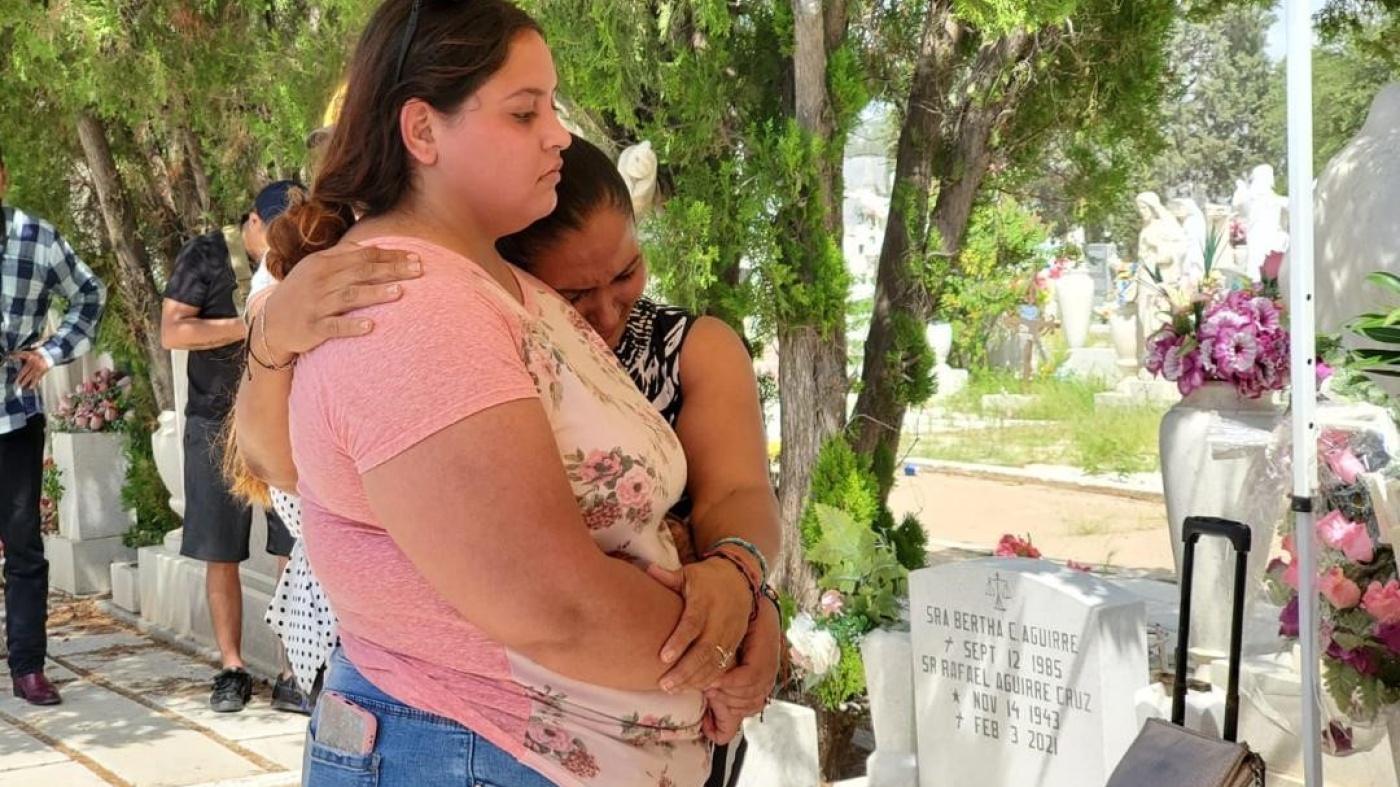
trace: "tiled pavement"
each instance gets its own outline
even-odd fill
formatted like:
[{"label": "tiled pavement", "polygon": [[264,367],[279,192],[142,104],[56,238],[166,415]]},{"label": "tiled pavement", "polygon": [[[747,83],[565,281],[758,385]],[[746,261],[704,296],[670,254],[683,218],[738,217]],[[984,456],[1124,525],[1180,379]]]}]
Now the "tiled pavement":
[{"label": "tiled pavement", "polygon": [[[271,710],[269,685],[260,681],[253,700],[241,714],[215,714],[206,705],[215,665],[172,647],[103,613],[99,601],[53,596],[51,602],[48,673],[63,695],[64,704],[45,708],[31,706],[5,692],[0,697],[0,785],[7,787],[154,787],[158,786],[281,787],[299,784],[305,717]],[[9,672],[0,661],[0,688],[9,689]]]}]

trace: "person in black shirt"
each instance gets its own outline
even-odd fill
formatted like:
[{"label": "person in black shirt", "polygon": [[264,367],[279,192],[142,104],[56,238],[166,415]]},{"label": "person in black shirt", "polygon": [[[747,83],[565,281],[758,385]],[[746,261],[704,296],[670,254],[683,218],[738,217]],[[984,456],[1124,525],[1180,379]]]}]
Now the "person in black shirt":
[{"label": "person in black shirt", "polygon": [[[237,280],[224,234],[215,232],[192,239],[179,251],[162,306],[162,344],[168,349],[190,350],[187,369],[188,395],[185,411],[184,454],[185,513],[181,555],[206,562],[206,592],[215,639],[220,650],[223,669],[216,675],[209,705],[217,712],[241,711],[252,694],[252,678],[246,671],[241,651],[242,591],[238,567],[249,555],[252,512],[247,504],[235,498],[221,472],[224,424],[232,408],[243,366],[245,326],[236,306]],[[268,552],[286,558],[293,542],[279,520],[268,517]],[[268,211],[266,222],[285,209],[285,201]]]}]

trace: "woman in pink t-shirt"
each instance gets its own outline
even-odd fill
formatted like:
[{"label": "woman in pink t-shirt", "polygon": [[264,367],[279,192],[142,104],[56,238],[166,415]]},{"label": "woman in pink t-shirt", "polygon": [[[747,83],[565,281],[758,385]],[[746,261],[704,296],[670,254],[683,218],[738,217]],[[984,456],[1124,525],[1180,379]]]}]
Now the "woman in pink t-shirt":
[{"label": "woman in pink t-shirt", "polygon": [[[582,319],[539,281],[510,267],[496,254],[495,241],[547,214],[554,206],[561,150],[571,141],[551,108],[556,79],[549,51],[534,21],[504,0],[388,0],[372,17],[353,57],[343,108],[308,201],[293,206],[271,232],[273,271],[282,275],[306,255],[345,240],[415,254],[423,276],[404,284],[401,300],[364,310],[380,329],[358,341],[328,343],[300,356],[288,410],[307,551],[339,617],[343,644],[312,723],[307,784],[338,784],[700,785],[710,755],[702,730],[705,701],[698,690],[658,691],[668,667],[658,655],[681,615],[681,599],[639,568],[679,569],[676,548],[661,518],[686,484],[685,458],[675,437]],[[253,325],[252,360],[268,371],[291,364],[267,345],[265,316]],[[736,643],[714,643],[724,664]]]}]

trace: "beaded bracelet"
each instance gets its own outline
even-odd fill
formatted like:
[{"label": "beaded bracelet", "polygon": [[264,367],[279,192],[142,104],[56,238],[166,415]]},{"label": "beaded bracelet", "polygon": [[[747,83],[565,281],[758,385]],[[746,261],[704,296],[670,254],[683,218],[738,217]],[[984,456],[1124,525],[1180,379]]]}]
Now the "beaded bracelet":
[{"label": "beaded bracelet", "polygon": [[766,581],[769,574],[768,564],[761,551],[758,547],[748,540],[737,537],[726,537],[716,541],[709,547],[709,552],[714,552],[724,545],[735,545],[748,553],[757,561],[760,571],[760,584]]},{"label": "beaded bracelet", "polygon": [[272,353],[266,334],[266,304],[249,325],[248,335],[245,344],[245,353],[260,366],[269,371],[279,371],[291,368],[296,364],[299,356],[294,354],[289,361],[279,364],[266,362],[259,358],[253,350],[253,335],[255,326],[259,338],[266,354],[271,357]]},{"label": "beaded bracelet", "polygon": [[748,619],[750,623],[756,620],[758,615],[758,599],[761,594],[761,583],[756,581],[749,569],[741,560],[732,555],[717,551],[712,551],[702,555],[702,560],[714,557],[722,558],[736,567],[743,577],[751,592],[751,611]]}]

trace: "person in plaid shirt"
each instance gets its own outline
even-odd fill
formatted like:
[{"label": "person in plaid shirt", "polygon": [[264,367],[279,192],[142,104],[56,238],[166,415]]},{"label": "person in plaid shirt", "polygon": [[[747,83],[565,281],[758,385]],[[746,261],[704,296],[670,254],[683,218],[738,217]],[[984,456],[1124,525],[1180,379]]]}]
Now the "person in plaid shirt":
[{"label": "person in plaid shirt", "polygon": [[[48,571],[40,529],[40,504],[45,422],[39,391],[40,380],[54,366],[70,362],[90,349],[106,300],[106,288],[49,223],[3,203],[9,173],[0,150],[0,210],[3,214],[3,231],[0,235],[0,360],[3,364],[3,407],[0,411],[0,537],[5,549],[4,577],[8,662],[15,696],[37,705],[57,705],[62,698],[43,673],[46,650]],[[55,295],[68,301],[68,310],[58,330],[48,338],[42,335],[51,300]]]}]

